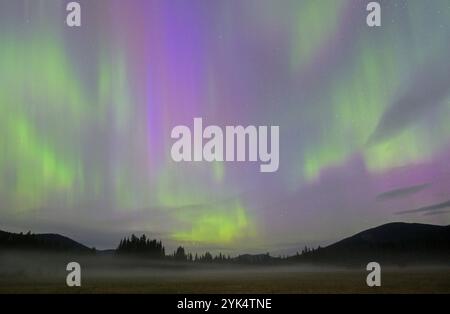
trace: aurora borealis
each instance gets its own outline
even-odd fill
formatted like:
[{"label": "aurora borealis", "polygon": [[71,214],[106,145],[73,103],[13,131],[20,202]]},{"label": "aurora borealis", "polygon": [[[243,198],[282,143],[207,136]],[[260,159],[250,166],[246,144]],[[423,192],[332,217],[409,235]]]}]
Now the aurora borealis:
[{"label": "aurora borealis", "polygon": [[[450,224],[450,2],[446,0],[379,1],[382,8],[382,27],[370,28],[365,24],[367,1],[347,0],[249,0],[245,1],[117,0],[79,1],[82,9],[82,27],[70,28],[65,25],[65,0],[0,0],[0,229],[41,232],[60,232],[97,247],[111,247],[125,234],[144,232],[170,243],[181,243],[192,250],[213,249],[235,252],[295,251],[298,246],[327,243],[347,234],[390,221],[402,221]],[[276,125],[280,127],[280,162],[278,172],[260,173],[257,164],[244,163],[198,162],[174,163],[170,156],[172,127],[180,124],[189,125],[196,116],[213,125]]]}]

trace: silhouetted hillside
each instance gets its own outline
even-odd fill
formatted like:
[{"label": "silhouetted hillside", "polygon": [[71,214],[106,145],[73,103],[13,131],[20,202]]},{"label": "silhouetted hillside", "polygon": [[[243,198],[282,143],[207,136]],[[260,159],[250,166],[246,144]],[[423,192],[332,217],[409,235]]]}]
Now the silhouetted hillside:
[{"label": "silhouetted hillside", "polygon": [[62,252],[68,251],[87,252],[92,250],[85,246],[67,237],[56,234],[35,234],[29,233],[25,234],[21,233],[13,233],[0,231],[0,249],[23,250],[42,250]]},{"label": "silhouetted hillside", "polygon": [[450,264],[450,226],[441,226],[412,223],[390,223],[364,231],[335,243],[329,246],[293,258],[300,260],[314,262],[343,264],[354,263],[366,263],[369,261],[374,261],[392,264],[405,265],[428,262],[434,262]]}]

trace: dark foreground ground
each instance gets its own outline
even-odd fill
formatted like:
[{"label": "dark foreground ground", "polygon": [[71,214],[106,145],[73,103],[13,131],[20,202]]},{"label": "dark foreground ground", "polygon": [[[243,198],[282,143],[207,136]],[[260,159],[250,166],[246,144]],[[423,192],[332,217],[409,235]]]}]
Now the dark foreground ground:
[{"label": "dark foreground ground", "polygon": [[[162,265],[152,264],[147,261],[101,257],[96,258],[51,256],[43,254],[34,256],[24,255],[0,254],[0,293],[259,293],[450,293],[450,267],[386,267],[382,266],[381,287],[369,288],[366,284],[366,277],[368,273],[364,268],[360,269],[304,266],[297,265],[264,267],[260,266],[197,265],[169,264]],[[82,288],[70,288],[66,286],[66,264],[73,260],[79,262],[81,266]]]}]

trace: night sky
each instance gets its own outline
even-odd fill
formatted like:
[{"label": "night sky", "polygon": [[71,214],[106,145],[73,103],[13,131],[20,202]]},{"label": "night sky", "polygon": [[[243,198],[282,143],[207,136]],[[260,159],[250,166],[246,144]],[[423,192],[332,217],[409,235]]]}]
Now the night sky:
[{"label": "night sky", "polygon": [[[304,245],[323,245],[376,225],[394,221],[450,224],[450,2],[446,0],[381,1],[383,26],[371,28],[366,25],[366,1],[352,0],[287,1],[283,0],[180,1],[116,0],[81,1],[82,27],[66,27],[66,0],[0,0],[0,230],[62,233],[97,249],[115,247],[122,236],[144,232],[170,245],[181,244],[192,250],[219,250],[231,252],[293,252]],[[202,117],[204,125],[276,125],[280,127],[280,164],[278,172],[260,173],[258,163],[208,162],[175,163],[170,156],[172,128],[180,124],[192,126],[194,117]]]}]

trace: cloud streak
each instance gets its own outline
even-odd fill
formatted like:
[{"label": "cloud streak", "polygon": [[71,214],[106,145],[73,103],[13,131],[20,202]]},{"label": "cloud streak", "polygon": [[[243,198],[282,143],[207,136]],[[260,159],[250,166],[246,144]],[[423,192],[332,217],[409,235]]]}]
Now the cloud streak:
[{"label": "cloud streak", "polygon": [[442,211],[434,211],[425,213],[424,216],[440,215],[445,214],[449,214],[450,212],[450,210],[444,210]]},{"label": "cloud streak", "polygon": [[397,212],[396,214],[400,215],[405,214],[415,213],[428,212],[432,212],[437,210],[446,208],[450,208],[450,200],[445,202],[423,207],[417,209],[401,211]]},{"label": "cloud streak", "polygon": [[416,185],[404,188],[401,188],[395,189],[379,194],[376,199],[380,201],[385,200],[399,198],[413,194],[417,193],[429,187],[431,184],[427,183],[426,184]]},{"label": "cloud streak", "polygon": [[446,96],[450,94],[450,85],[447,83],[450,78],[450,72],[447,66],[443,66],[446,62],[436,62],[435,64],[426,66],[417,72],[418,73],[408,86],[405,92],[401,94],[383,114],[375,130],[370,137],[368,143],[373,144],[381,141],[396,135],[410,125],[420,119],[434,108],[436,108],[443,104]]}]

